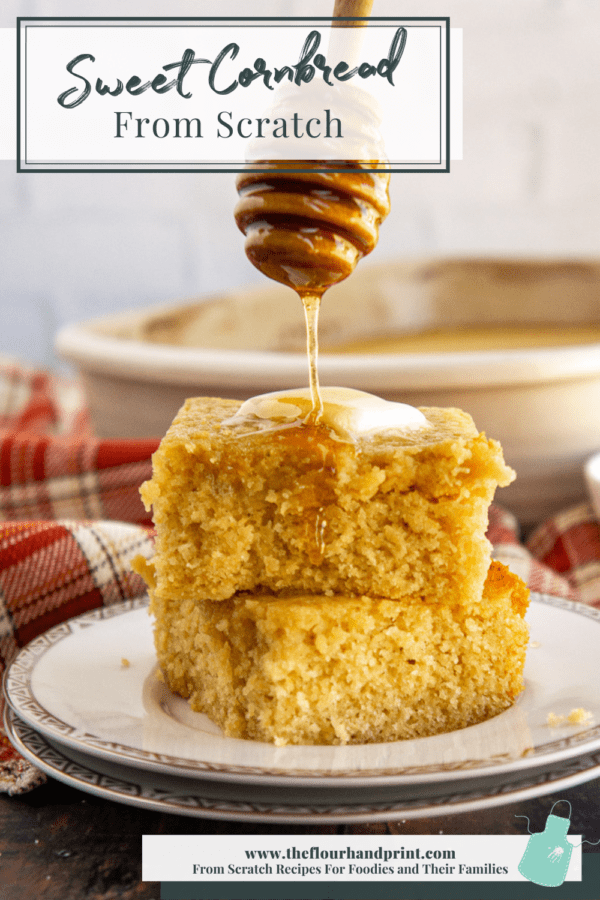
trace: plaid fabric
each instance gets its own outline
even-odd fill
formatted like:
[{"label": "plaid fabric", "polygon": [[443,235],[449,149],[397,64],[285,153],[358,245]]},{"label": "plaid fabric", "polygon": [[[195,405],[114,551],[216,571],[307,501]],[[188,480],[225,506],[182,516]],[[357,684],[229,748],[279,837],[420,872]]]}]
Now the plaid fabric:
[{"label": "plaid fabric", "polygon": [[493,557],[503,562],[526,582],[532,591],[559,596],[600,608],[600,525],[590,504],[582,503],[556,515],[533,531],[524,544],[519,542],[517,521],[511,513],[494,505],[490,510],[490,520],[488,536],[494,546]]},{"label": "plaid fabric", "polygon": [[158,440],[99,440],[92,435],[81,391],[76,384],[42,372],[22,367],[5,359],[0,359],[0,521],[74,519],[105,519],[150,524],[139,496],[139,485],[151,475],[150,457],[158,445]]},{"label": "plaid fabric", "polygon": [[528,540],[527,544],[533,556],[552,572],[564,573],[563,577],[573,589],[574,599],[600,609],[600,525],[590,504],[581,504],[556,515],[537,529]]},{"label": "plaid fabric", "polygon": [[[146,588],[141,578],[130,570],[131,559],[140,553],[149,557],[152,551],[152,533],[150,529],[126,523],[102,521],[92,522],[47,521],[0,523],[0,674],[22,647],[37,635],[67,618],[104,605],[144,595]],[[29,790],[46,779],[34,766],[18,756],[0,729],[0,790],[13,794]]]},{"label": "plaid fabric", "polygon": [[[139,485],[151,475],[151,455],[157,447],[158,440],[100,440],[93,436],[80,387],[75,382],[20,365],[10,359],[0,358],[0,674],[20,649],[36,635],[65,619],[96,607],[143,595],[146,589],[142,579],[130,570],[130,560],[139,553],[150,555],[152,546],[150,521],[139,497]],[[0,791],[15,793],[28,790],[45,779],[40,772],[16,754],[0,728]]]},{"label": "plaid fabric", "polygon": [[[145,594],[144,582],[130,570],[131,559],[139,553],[151,555],[152,533],[138,495],[139,484],[151,474],[150,457],[158,441],[98,440],[92,435],[81,393],[75,384],[0,359],[0,673],[25,643],[60,621],[96,607]],[[525,543],[520,542],[517,520],[509,512],[492,505],[488,535],[494,547],[494,556],[504,562],[536,591],[558,595],[600,608],[600,529],[589,505],[583,503],[542,524]],[[0,791],[15,793],[27,790],[44,780],[44,776],[16,754],[0,730]]]},{"label": "plaid fabric", "polygon": [[0,653],[3,660],[12,659],[17,651],[37,635],[66,619],[104,605],[109,605],[145,594],[144,581],[131,570],[131,560],[139,554],[151,555],[151,532],[147,529],[119,522],[71,522],[63,520],[58,522],[0,523]]}]

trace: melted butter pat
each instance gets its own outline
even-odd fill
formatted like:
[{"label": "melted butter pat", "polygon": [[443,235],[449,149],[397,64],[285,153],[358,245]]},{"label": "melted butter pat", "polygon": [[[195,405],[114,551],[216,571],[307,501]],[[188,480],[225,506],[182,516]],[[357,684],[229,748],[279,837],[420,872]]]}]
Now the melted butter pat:
[{"label": "melted butter pat", "polygon": [[[417,409],[409,405],[385,400],[369,393],[343,387],[321,387],[323,407],[320,422],[341,438],[351,440],[361,436],[392,430],[416,429],[431,426],[425,416]],[[258,420],[276,425],[292,424],[309,418],[313,408],[311,391],[307,388],[270,393],[254,397],[244,402],[238,411],[226,424],[233,424]]]}]

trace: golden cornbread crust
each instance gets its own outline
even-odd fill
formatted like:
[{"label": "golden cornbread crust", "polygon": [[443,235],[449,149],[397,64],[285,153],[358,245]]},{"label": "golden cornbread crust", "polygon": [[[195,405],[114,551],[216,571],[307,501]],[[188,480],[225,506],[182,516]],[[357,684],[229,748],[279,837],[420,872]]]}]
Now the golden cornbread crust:
[{"label": "golden cornbread crust", "polygon": [[240,592],[364,596],[454,604],[479,602],[489,562],[489,544],[485,537],[488,507],[497,486],[510,483],[514,474],[504,463],[499,444],[478,433],[469,415],[454,409],[422,408],[432,427],[360,438],[353,444],[334,441],[290,442],[291,429],[267,432],[228,422],[240,406],[237,401],[193,397],[185,403],[153,458],[153,478],[142,486],[142,499],[152,510],[157,531],[155,565],[155,596],[176,601],[190,596],[222,602]]},{"label": "golden cornbread crust", "polygon": [[152,596],[152,610],[156,617],[156,646],[160,665],[170,689],[189,699],[193,710],[205,713],[230,736],[286,744],[336,744],[390,741],[436,734],[476,724],[507,709],[521,690],[528,631],[524,619],[529,594],[520,580],[499,563],[491,563],[481,603],[474,605],[429,604],[415,597],[404,602],[370,597],[301,597],[287,598],[242,594],[225,601],[186,598],[178,601]]},{"label": "golden cornbread crust", "polygon": [[478,723],[508,708],[521,689],[527,633],[524,617],[529,595],[523,583],[497,562],[490,565],[490,546],[485,536],[488,508],[497,486],[510,483],[514,474],[504,463],[500,444],[479,433],[468,415],[457,409],[422,408],[430,427],[384,433],[344,443],[320,426],[267,428],[255,419],[234,418],[239,402],[196,397],[186,402],[153,457],[153,476],[140,490],[148,509],[152,504],[157,536],[154,558],[134,566],[148,580],[159,664],[168,686],[223,728],[226,735],[285,744],[323,744],[391,741],[436,734]]}]

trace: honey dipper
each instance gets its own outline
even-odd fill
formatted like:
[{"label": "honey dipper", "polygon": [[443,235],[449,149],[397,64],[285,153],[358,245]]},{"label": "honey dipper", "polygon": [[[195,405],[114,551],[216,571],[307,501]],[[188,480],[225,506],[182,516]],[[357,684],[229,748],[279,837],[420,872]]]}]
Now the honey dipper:
[{"label": "honey dipper", "polygon": [[[389,175],[384,161],[376,168],[377,161],[304,160],[300,161],[268,160],[253,163],[263,171],[249,169],[239,175],[235,182],[240,196],[235,211],[236,224],[246,237],[245,250],[249,259],[263,274],[294,289],[302,299],[306,313],[314,418],[318,419],[321,405],[316,368],[317,346],[317,318],[320,299],[325,290],[349,276],[360,259],[371,251],[377,243],[379,225],[389,211]],[[333,25],[339,27],[363,25],[365,23],[339,21],[339,16],[368,16],[373,0],[336,0]]]},{"label": "honey dipper", "polygon": [[[389,211],[388,183],[390,177],[383,166],[381,172],[363,168],[357,161],[305,160],[292,162],[267,160],[256,164],[268,172],[246,171],[238,176],[236,183],[240,198],[235,211],[236,224],[246,236],[245,248],[248,258],[264,274],[295,289],[300,293],[322,293],[330,286],[348,277],[361,257],[369,253],[377,243],[379,224]],[[340,21],[341,16],[368,16],[373,0],[335,0],[333,27],[354,27],[365,23]]]}]

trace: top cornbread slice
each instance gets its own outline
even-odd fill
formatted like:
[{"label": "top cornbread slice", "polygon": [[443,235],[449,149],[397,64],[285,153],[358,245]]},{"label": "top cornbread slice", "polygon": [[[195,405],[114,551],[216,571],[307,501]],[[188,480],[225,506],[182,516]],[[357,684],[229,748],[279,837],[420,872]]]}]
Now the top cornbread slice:
[{"label": "top cornbread slice", "polygon": [[191,398],[183,405],[153,458],[153,476],[140,491],[148,509],[152,505],[157,534],[152,576],[154,596],[166,599],[194,597],[223,601],[240,591],[267,591],[279,596],[313,594],[384,597],[392,599],[420,597],[424,602],[479,604],[489,563],[490,545],[486,539],[487,511],[497,485],[508,485],[515,475],[504,463],[500,444],[478,433],[469,415],[457,409],[422,408],[431,428],[381,433],[347,442],[332,439],[325,429],[288,428],[263,430],[247,420],[231,422],[240,402],[211,398]]}]

